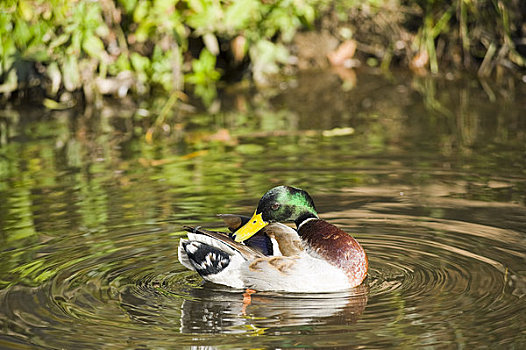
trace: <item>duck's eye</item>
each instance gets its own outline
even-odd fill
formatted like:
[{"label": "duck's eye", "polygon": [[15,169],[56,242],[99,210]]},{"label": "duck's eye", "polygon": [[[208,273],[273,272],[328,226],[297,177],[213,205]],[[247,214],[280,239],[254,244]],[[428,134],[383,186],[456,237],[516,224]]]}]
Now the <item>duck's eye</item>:
[{"label": "duck's eye", "polygon": [[280,205],[279,203],[274,203],[271,205],[271,209],[275,211],[275,210],[279,209]]}]

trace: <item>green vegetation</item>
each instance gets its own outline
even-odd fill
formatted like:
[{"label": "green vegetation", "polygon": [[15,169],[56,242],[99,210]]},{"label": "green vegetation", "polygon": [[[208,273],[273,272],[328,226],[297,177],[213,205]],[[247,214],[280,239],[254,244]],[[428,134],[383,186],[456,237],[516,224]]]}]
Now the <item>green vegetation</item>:
[{"label": "green vegetation", "polygon": [[259,74],[278,71],[274,67],[277,62],[285,57],[281,43],[289,41],[300,26],[314,21],[314,7],[307,1],[261,2],[257,0],[245,0],[229,2],[191,0],[185,1],[169,0],[139,1],[133,0],[80,2],[71,0],[40,1],[36,0],[7,0],[0,4],[1,73],[2,78],[1,93],[8,94],[18,89],[28,88],[45,81],[48,96],[55,97],[61,90],[74,91],[82,88],[89,99],[95,93],[111,93],[123,95],[130,89],[139,94],[145,94],[157,88],[167,91],[181,90],[186,83],[196,87],[195,92],[208,102],[215,93],[215,82],[221,77],[216,65],[216,57],[230,41],[237,43],[233,51],[237,60],[243,60],[248,53]]},{"label": "green vegetation", "polygon": [[299,30],[316,30],[329,33],[336,42],[356,41],[359,60],[373,64],[379,61],[384,69],[396,64],[411,67],[414,71],[439,73],[441,66],[477,70],[480,76],[489,76],[504,66],[509,72],[526,67],[524,53],[526,4],[518,0],[419,0],[401,1],[373,0],[361,1],[351,0],[334,2],[325,0],[246,0],[230,1],[208,0],[110,0],[88,1],[64,0],[5,0],[0,3],[0,93],[6,101],[15,91],[44,90],[45,106],[54,109],[69,107],[67,92],[82,91],[88,103],[103,95],[126,96],[130,91],[137,95],[150,95],[154,92],[192,91],[209,105],[216,95],[216,83],[231,72],[250,73],[257,82],[266,82],[269,75],[281,72],[284,67],[295,67],[294,53],[293,40]]}]

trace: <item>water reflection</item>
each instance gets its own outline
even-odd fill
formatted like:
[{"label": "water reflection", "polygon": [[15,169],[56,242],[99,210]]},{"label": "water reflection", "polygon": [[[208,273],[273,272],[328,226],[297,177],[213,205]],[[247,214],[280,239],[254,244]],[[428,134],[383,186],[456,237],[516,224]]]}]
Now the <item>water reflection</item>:
[{"label": "water reflection", "polygon": [[251,296],[249,301],[243,293],[220,289],[207,283],[203,288],[191,290],[191,299],[187,299],[182,303],[181,331],[185,333],[242,333],[251,329],[262,334],[279,323],[279,327],[298,326],[303,326],[311,324],[348,326],[356,322],[362,314],[367,304],[367,294],[368,288],[365,284],[348,293],[316,294],[308,295],[304,294],[256,293]]},{"label": "water reflection", "polygon": [[[526,136],[524,93],[517,87],[518,97],[489,102],[485,92],[474,85],[422,79],[410,81],[359,75],[356,89],[344,93],[337,77],[314,74],[298,78],[297,87],[270,96],[239,94],[224,99],[221,113],[185,116],[183,112],[168,121],[165,137],[148,140],[143,136],[149,124],[141,122],[139,111],[123,108],[82,116],[68,110],[37,118],[41,111],[0,111],[0,347],[86,348],[255,347],[364,347],[369,348],[476,347],[491,345],[520,348],[525,345],[526,291],[526,174],[525,170]],[[371,273],[365,286],[350,295],[304,295],[257,293],[244,303],[243,293],[202,283],[200,277],[177,264],[177,248],[181,225],[219,226],[214,214],[224,212],[249,214],[261,193],[282,182],[302,187],[311,193],[323,218],[355,234],[369,254]]]}]

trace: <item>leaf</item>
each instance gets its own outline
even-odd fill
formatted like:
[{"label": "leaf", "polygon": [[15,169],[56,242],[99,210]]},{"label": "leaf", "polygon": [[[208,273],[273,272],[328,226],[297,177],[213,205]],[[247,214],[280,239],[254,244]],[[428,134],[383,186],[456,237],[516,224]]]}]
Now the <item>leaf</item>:
[{"label": "leaf", "polygon": [[150,5],[149,1],[140,1],[135,9],[133,16],[133,18],[134,22],[139,23],[145,18],[146,18],[148,14],[150,9]]},{"label": "leaf", "polygon": [[199,59],[192,61],[193,72],[185,77],[185,80],[193,84],[199,85],[200,84],[207,84],[212,83],[216,81],[220,78],[220,73],[215,69],[216,57],[212,54],[205,48],[201,51]]},{"label": "leaf", "polygon": [[59,68],[57,63],[55,62],[51,62],[47,68],[46,73],[49,78],[50,78],[51,82],[51,93],[53,96],[56,95],[60,87],[62,80],[62,76]]},{"label": "leaf", "polygon": [[49,50],[51,51],[60,46],[64,44],[68,41],[70,37],[69,33],[63,33],[54,39],[49,45]]},{"label": "leaf", "polygon": [[289,52],[283,45],[277,44],[267,40],[260,40],[250,48],[250,56],[253,62],[254,66],[253,68],[255,80],[260,83],[264,83],[268,75],[279,73],[279,67],[277,63],[287,63],[289,56]]},{"label": "leaf", "polygon": [[125,53],[121,53],[115,62],[114,62],[108,67],[108,71],[110,74],[115,76],[124,71],[129,71],[132,69],[129,58],[128,57]]},{"label": "leaf", "polygon": [[135,53],[132,53],[130,57],[131,63],[135,71],[140,72],[146,72],[150,67],[150,60],[146,57],[134,52]]},{"label": "leaf", "polygon": [[82,45],[83,50],[90,56],[94,58],[97,58],[102,61],[106,58],[104,44],[100,38],[92,34],[85,36]]},{"label": "leaf", "polygon": [[125,12],[129,14],[130,13],[134,10],[137,4],[137,0],[119,0],[119,2],[124,8]]},{"label": "leaf", "polygon": [[186,18],[186,24],[193,28],[197,30],[210,29],[216,29],[219,23],[222,23],[222,19],[224,16],[223,11],[219,3],[214,2],[202,1],[189,1],[190,8],[192,12],[189,13]]},{"label": "leaf", "polygon": [[155,23],[151,21],[147,20],[141,21],[135,32],[135,40],[140,43],[144,42],[149,39],[150,32],[153,27],[155,27]]},{"label": "leaf", "polygon": [[71,37],[71,42],[66,51],[67,56],[68,55],[78,55],[80,51],[81,47],[81,43],[82,37],[81,33],[78,31],[73,31]]},{"label": "leaf", "polygon": [[[214,55],[209,51],[205,49],[203,49],[200,54],[199,60],[194,62],[199,64],[202,71],[212,73],[215,67],[216,59],[215,55]],[[215,76],[211,73],[211,77]],[[215,80],[215,78],[212,79]]]},{"label": "leaf", "polygon": [[43,101],[44,106],[48,109],[53,110],[63,110],[71,108],[75,106],[75,101],[71,100],[64,102],[57,102],[51,99],[45,98]]},{"label": "leaf", "polygon": [[0,93],[3,93],[8,94],[16,90],[18,86],[18,79],[17,74],[15,69],[11,69],[13,70],[10,70],[3,82],[0,86]]},{"label": "leaf", "polygon": [[218,41],[215,35],[211,33],[208,33],[203,36],[203,40],[206,47],[215,57],[219,54],[219,46]]},{"label": "leaf", "polygon": [[62,65],[62,70],[63,74],[62,74],[64,82],[64,87],[69,91],[74,91],[80,87],[80,75],[78,65],[77,57],[74,55],[68,55]]},{"label": "leaf", "polygon": [[23,0],[18,2],[18,9],[20,12],[21,16],[24,20],[28,22],[32,20],[34,15],[33,9],[33,5],[28,3],[28,1],[23,1]]},{"label": "leaf", "polygon": [[305,4],[303,8],[302,14],[304,17],[306,21],[306,22],[310,24],[314,22],[316,16],[316,12],[314,8],[312,6]]},{"label": "leaf", "polygon": [[258,8],[259,2],[254,0],[239,0],[233,2],[231,6],[226,10],[224,20],[225,25],[231,29],[236,30],[245,26],[249,20],[255,17],[254,13],[256,13]]},{"label": "leaf", "polygon": [[27,45],[32,36],[32,35],[30,31],[28,23],[23,20],[20,19],[20,18],[16,20],[13,33],[16,42],[19,47],[25,48]]},{"label": "leaf", "polygon": [[50,57],[49,56],[47,51],[43,45],[31,45],[26,51],[23,56],[26,60],[30,61],[43,62],[48,61]]}]

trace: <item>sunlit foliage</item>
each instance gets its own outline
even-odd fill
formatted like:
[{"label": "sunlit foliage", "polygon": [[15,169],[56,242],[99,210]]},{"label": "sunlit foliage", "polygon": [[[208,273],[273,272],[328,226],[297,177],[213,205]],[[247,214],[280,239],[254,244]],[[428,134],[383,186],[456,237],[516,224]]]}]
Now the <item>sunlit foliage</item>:
[{"label": "sunlit foliage", "polygon": [[413,0],[407,1],[369,0],[365,1],[289,0],[260,1],[256,0],[223,1],[217,0],[109,0],[87,1],[63,0],[5,0],[0,3],[0,93],[6,100],[13,92],[38,87],[45,89],[48,108],[56,109],[69,107],[63,93],[82,90],[89,103],[101,95],[125,96],[131,92],[144,96],[155,92],[192,91],[208,104],[215,98],[219,79],[233,71],[240,71],[244,77],[250,75],[257,83],[265,83],[270,75],[282,72],[284,67],[295,67],[296,61],[292,42],[298,31],[315,30],[327,32],[338,41],[351,39],[360,43],[357,48],[365,62],[387,68],[395,61],[419,71],[438,73],[442,60],[460,68],[475,68],[481,76],[490,76],[497,67],[525,67],[524,51],[524,4],[517,0]]}]

